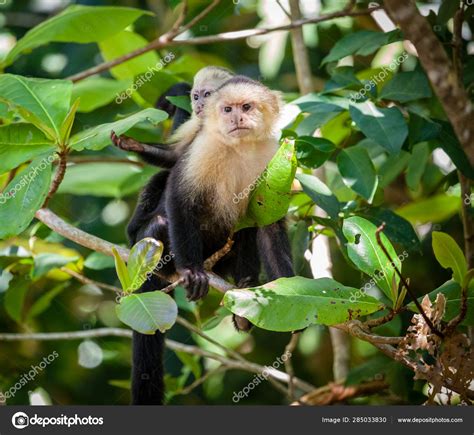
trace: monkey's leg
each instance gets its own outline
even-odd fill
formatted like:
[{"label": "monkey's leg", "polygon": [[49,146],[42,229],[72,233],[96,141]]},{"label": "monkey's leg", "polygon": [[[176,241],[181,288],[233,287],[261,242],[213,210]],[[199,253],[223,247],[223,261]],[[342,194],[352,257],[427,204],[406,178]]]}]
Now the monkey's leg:
[{"label": "monkey's leg", "polygon": [[263,263],[267,276],[268,280],[274,280],[281,277],[289,277],[294,276],[294,273],[291,256],[291,250],[284,220],[281,220],[265,227],[258,228],[257,233],[257,241],[259,256]]},{"label": "monkey's leg", "polygon": [[113,130],[111,133],[111,139],[114,145],[123,150],[137,153],[148,163],[160,167],[171,168],[176,163],[178,156],[174,149],[162,148],[158,145],[150,145],[139,142],[125,135],[117,136]]},{"label": "monkey's leg", "polygon": [[[209,289],[209,279],[204,269],[203,246],[203,241],[202,234],[198,217],[199,212],[179,190],[179,184],[181,180],[174,178],[170,178],[167,184],[166,197],[166,216],[168,217],[169,225],[170,250],[174,255],[174,262],[177,270],[184,280],[183,286],[187,289],[189,300],[195,301],[206,296]],[[181,175],[178,173],[177,178]]]}]

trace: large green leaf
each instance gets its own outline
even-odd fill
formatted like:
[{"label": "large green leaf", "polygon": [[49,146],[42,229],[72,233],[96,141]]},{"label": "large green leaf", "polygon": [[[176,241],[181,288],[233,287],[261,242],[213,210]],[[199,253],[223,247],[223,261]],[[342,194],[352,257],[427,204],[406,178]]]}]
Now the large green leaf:
[{"label": "large green leaf", "polygon": [[14,236],[26,229],[33,219],[35,213],[42,205],[45,199],[49,189],[51,177],[51,159],[43,158],[44,159],[37,158],[24,170],[15,177],[8,185],[4,191],[0,196],[0,239],[3,239]]},{"label": "large green leaf", "polygon": [[[433,304],[435,302],[437,294],[442,293],[446,298],[446,309],[444,319],[447,321],[451,320],[459,314],[461,305],[461,287],[456,281],[451,280],[446,282],[439,287],[428,294],[429,298]],[[462,324],[473,326],[474,324],[474,283],[472,280],[468,290],[467,311],[466,316]],[[412,311],[419,312],[413,301],[406,306]],[[421,304],[424,295],[418,299]]]},{"label": "large green leaf", "polygon": [[237,289],[226,292],[224,299],[224,305],[235,314],[247,319],[260,328],[275,331],[293,331],[302,329],[312,324],[334,325],[340,323],[373,313],[383,308],[383,304],[370,296],[364,295],[358,298],[353,297],[359,291],[355,288],[347,287],[329,278],[311,279],[297,276],[290,278],[282,278],[259,287],[243,289]]},{"label": "large green leaf", "polygon": [[136,294],[132,294],[121,299],[120,304],[115,308],[119,319],[133,329],[143,334],[152,335],[158,330],[163,333],[172,327],[176,320],[178,312],[177,306],[175,302],[168,294],[158,291]]},{"label": "large green leaf", "polygon": [[[347,240],[347,254],[354,264],[362,271],[373,278],[378,286],[391,301],[395,304],[398,294],[398,285],[399,279],[395,269],[378,244],[376,238],[376,233],[377,227],[369,221],[360,217],[354,216],[344,220],[343,227],[343,233]],[[381,233],[381,240],[396,267],[401,271],[401,262],[391,243],[383,233]]]},{"label": "large green leaf", "polygon": [[129,290],[134,291],[138,289],[147,279],[149,274],[150,274],[154,271],[160,260],[164,249],[163,243],[152,238],[144,238],[134,245],[130,252],[127,264],[127,267],[131,282]]},{"label": "large green leaf", "polygon": [[354,191],[366,199],[371,204],[378,185],[378,180],[374,166],[366,149],[359,146],[354,146],[341,151],[337,159],[337,164],[345,184]]},{"label": "large green leaf", "polygon": [[295,174],[297,165],[295,153],[294,141],[289,140],[285,140],[269,163],[266,169],[255,182],[256,186],[250,197],[246,216],[238,224],[236,228],[239,229],[251,226],[265,226],[275,222],[282,218],[286,215],[291,199],[291,187]]},{"label": "large green leaf", "polygon": [[350,106],[349,110],[352,118],[355,123],[366,136],[385,148],[389,152],[395,154],[399,153],[404,142],[408,135],[408,126],[399,109],[394,107],[388,108],[381,108],[377,107],[372,103],[368,101],[364,103]]},{"label": "large green leaf", "polygon": [[25,298],[29,288],[29,282],[22,279],[16,279],[10,283],[10,285],[5,294],[4,304],[7,314],[14,320],[18,323],[21,323],[23,316],[23,310]]},{"label": "large green leaf", "polygon": [[73,5],[67,8],[59,14],[43,22],[26,33],[11,50],[0,65],[4,67],[9,65],[20,55],[42,45],[52,42],[65,42],[88,43],[100,41],[120,31],[128,26],[141,16],[146,14],[153,15],[145,10],[123,7],[97,7]]},{"label": "large green leaf", "polygon": [[305,193],[315,202],[317,206],[324,210],[334,219],[338,219],[338,215],[341,207],[340,203],[328,187],[320,180],[315,176],[304,174],[297,174],[296,177],[301,184]]},{"label": "large green leaf", "polygon": [[408,221],[389,209],[372,207],[362,212],[362,216],[374,223],[377,227],[385,223],[385,227],[384,232],[392,242],[401,244],[404,247],[410,250],[414,249],[419,250],[420,248],[420,242],[416,233],[412,225]]},{"label": "large green leaf", "polygon": [[63,182],[57,192],[78,195],[87,195],[103,197],[121,198],[136,192],[146,183],[148,178],[157,171],[151,167],[139,168],[137,165],[124,163],[87,163],[71,166],[67,171]]},{"label": "large green leaf", "polygon": [[107,146],[112,144],[110,137],[112,129],[118,135],[123,134],[138,123],[146,121],[156,125],[165,120],[168,116],[165,111],[150,108],[131,115],[126,118],[110,123],[102,124],[80,132],[72,137],[70,141],[72,149],[79,151],[86,149],[99,150]]},{"label": "large green leaf", "polygon": [[51,253],[40,253],[34,257],[34,268],[32,269],[31,278],[36,279],[47,274],[51,270],[62,267],[70,263],[77,261],[79,257],[67,257],[63,255]]},{"label": "large green leaf", "polygon": [[329,159],[332,153],[336,148],[332,142],[326,139],[309,136],[299,136],[295,142],[297,152],[296,155],[299,163],[309,168],[316,168],[320,166]]},{"label": "large green leaf", "polygon": [[409,221],[413,224],[423,224],[429,222],[435,223],[442,222],[456,214],[460,210],[461,204],[459,197],[451,196],[444,194],[440,194],[432,197],[412,202],[395,210],[398,214]]},{"label": "large green leaf", "polygon": [[63,80],[53,80],[30,78],[9,74],[4,74],[0,76],[0,100],[6,103],[19,113],[25,120],[33,124],[47,135],[49,139],[56,141],[60,141],[60,129],[69,111],[71,98],[72,86],[72,82]]},{"label": "large green leaf", "polygon": [[94,76],[74,84],[72,94],[72,98],[75,102],[76,98],[80,98],[80,103],[78,109],[79,112],[90,112],[98,108],[106,105],[117,99],[120,101],[120,94],[132,85],[132,80],[116,80]]},{"label": "large green leaf", "polygon": [[433,95],[426,75],[421,70],[415,70],[417,71],[402,72],[395,75],[392,80],[387,83],[383,88],[380,94],[380,98],[383,99],[398,101],[402,103],[423,98],[429,98]]},{"label": "large green leaf", "polygon": [[[102,55],[106,61],[111,60],[131,52],[148,44],[148,41],[140,35],[133,32],[125,30],[116,34],[110,38],[99,43],[99,45]],[[119,65],[111,69],[112,75],[118,79],[132,79],[150,70],[157,65],[160,59],[155,51],[150,51],[141,55]]]},{"label": "large green leaf", "polygon": [[119,278],[122,288],[124,292],[128,292],[131,284],[131,279],[129,275],[128,269],[125,262],[115,248],[112,248],[112,251],[115,262],[115,266],[118,278]]},{"label": "large green leaf", "polygon": [[429,146],[427,142],[421,142],[413,146],[412,155],[408,164],[406,175],[406,181],[407,185],[411,190],[415,191],[420,187],[421,180],[426,168],[430,154],[430,150]]},{"label": "large green leaf", "polygon": [[443,267],[452,269],[453,273],[453,279],[458,283],[462,285],[467,271],[467,263],[463,253],[456,241],[449,235],[445,233],[434,231],[432,234],[432,245],[434,253],[438,261]]},{"label": "large green leaf", "polygon": [[366,30],[363,31],[351,32],[336,42],[328,55],[323,59],[322,64],[326,63],[336,61],[350,55],[357,55],[366,56],[372,54],[381,46],[402,40],[401,34],[399,30],[395,30],[386,33]]},{"label": "large green leaf", "polygon": [[49,290],[39,298],[35,301],[27,313],[26,320],[30,320],[39,315],[45,311],[50,307],[51,303],[55,297],[59,295],[67,286],[68,282],[64,283],[61,283]]},{"label": "large green leaf", "polygon": [[13,123],[0,128],[0,174],[4,173],[18,166],[26,161],[46,153],[54,147],[54,143],[48,139],[43,133],[31,124],[23,123]]}]

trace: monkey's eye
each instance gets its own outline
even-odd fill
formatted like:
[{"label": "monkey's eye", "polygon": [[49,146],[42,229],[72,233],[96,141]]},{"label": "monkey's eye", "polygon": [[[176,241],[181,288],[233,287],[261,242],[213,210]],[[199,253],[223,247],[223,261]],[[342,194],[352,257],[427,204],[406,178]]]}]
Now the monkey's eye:
[{"label": "monkey's eye", "polygon": [[205,92],[204,96],[205,98],[210,96],[212,94],[208,91],[206,92]]},{"label": "monkey's eye", "polygon": [[199,95],[198,94],[194,94],[193,97],[193,99],[197,101],[199,99]]},{"label": "monkey's eye", "polygon": [[245,103],[247,104],[243,104],[242,108],[244,112],[246,112],[250,110],[251,108],[251,104]]},{"label": "monkey's eye", "polygon": [[224,106],[224,110],[227,114],[228,113],[232,111],[232,107],[228,106],[226,106],[225,108]]}]

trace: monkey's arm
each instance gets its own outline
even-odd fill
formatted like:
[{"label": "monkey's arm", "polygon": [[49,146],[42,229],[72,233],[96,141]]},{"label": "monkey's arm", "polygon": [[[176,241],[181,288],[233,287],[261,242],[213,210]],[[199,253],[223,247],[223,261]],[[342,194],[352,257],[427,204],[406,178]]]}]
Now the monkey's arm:
[{"label": "monkey's arm", "polygon": [[263,263],[265,271],[269,280],[274,280],[278,278],[295,276],[292,264],[290,243],[287,234],[284,219],[280,221],[258,229],[257,234],[257,243],[260,257]]},{"label": "monkey's arm", "polygon": [[165,148],[161,148],[160,144],[152,145],[141,143],[127,136],[123,135],[117,136],[113,130],[111,133],[111,139],[114,145],[123,150],[137,153],[148,163],[157,166],[167,168],[173,167],[177,160],[178,156],[174,149]]},{"label": "monkey's arm", "polygon": [[168,183],[166,194],[166,212],[169,223],[170,252],[174,253],[174,262],[177,270],[184,280],[184,286],[187,290],[189,300],[197,300],[206,296],[209,287],[207,275],[204,270],[203,245],[202,235],[196,207],[190,204],[179,190],[178,180],[174,179]]}]

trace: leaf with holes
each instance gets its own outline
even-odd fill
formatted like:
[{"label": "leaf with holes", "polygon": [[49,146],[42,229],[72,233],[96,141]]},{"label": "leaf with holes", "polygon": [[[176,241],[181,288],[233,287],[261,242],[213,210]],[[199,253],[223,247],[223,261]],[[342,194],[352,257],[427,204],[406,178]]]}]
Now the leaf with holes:
[{"label": "leaf with holes", "polygon": [[[373,278],[376,284],[392,302],[394,305],[397,299],[399,279],[392,264],[378,244],[376,238],[376,233],[377,227],[369,221],[360,217],[354,216],[344,220],[343,227],[343,233],[347,240],[347,253],[352,262],[362,271]],[[398,270],[401,270],[401,262],[391,243],[383,233],[380,233],[381,240]],[[396,285],[392,285],[393,280]]]},{"label": "leaf with holes", "polygon": [[178,310],[176,303],[169,295],[160,291],[154,291],[145,293],[133,294],[123,297],[116,308],[117,316],[121,321],[140,333],[150,335],[154,334],[157,330],[163,333],[171,328],[176,321]]},{"label": "leaf with holes", "polygon": [[260,328],[268,330],[282,332],[300,330],[312,324],[332,325],[344,322],[379,311],[384,307],[382,303],[371,296],[359,295],[357,289],[345,286],[334,280],[328,278],[312,279],[297,276],[290,278],[282,278],[255,288],[237,289],[226,292],[224,299],[224,306],[235,314],[245,318]]}]

